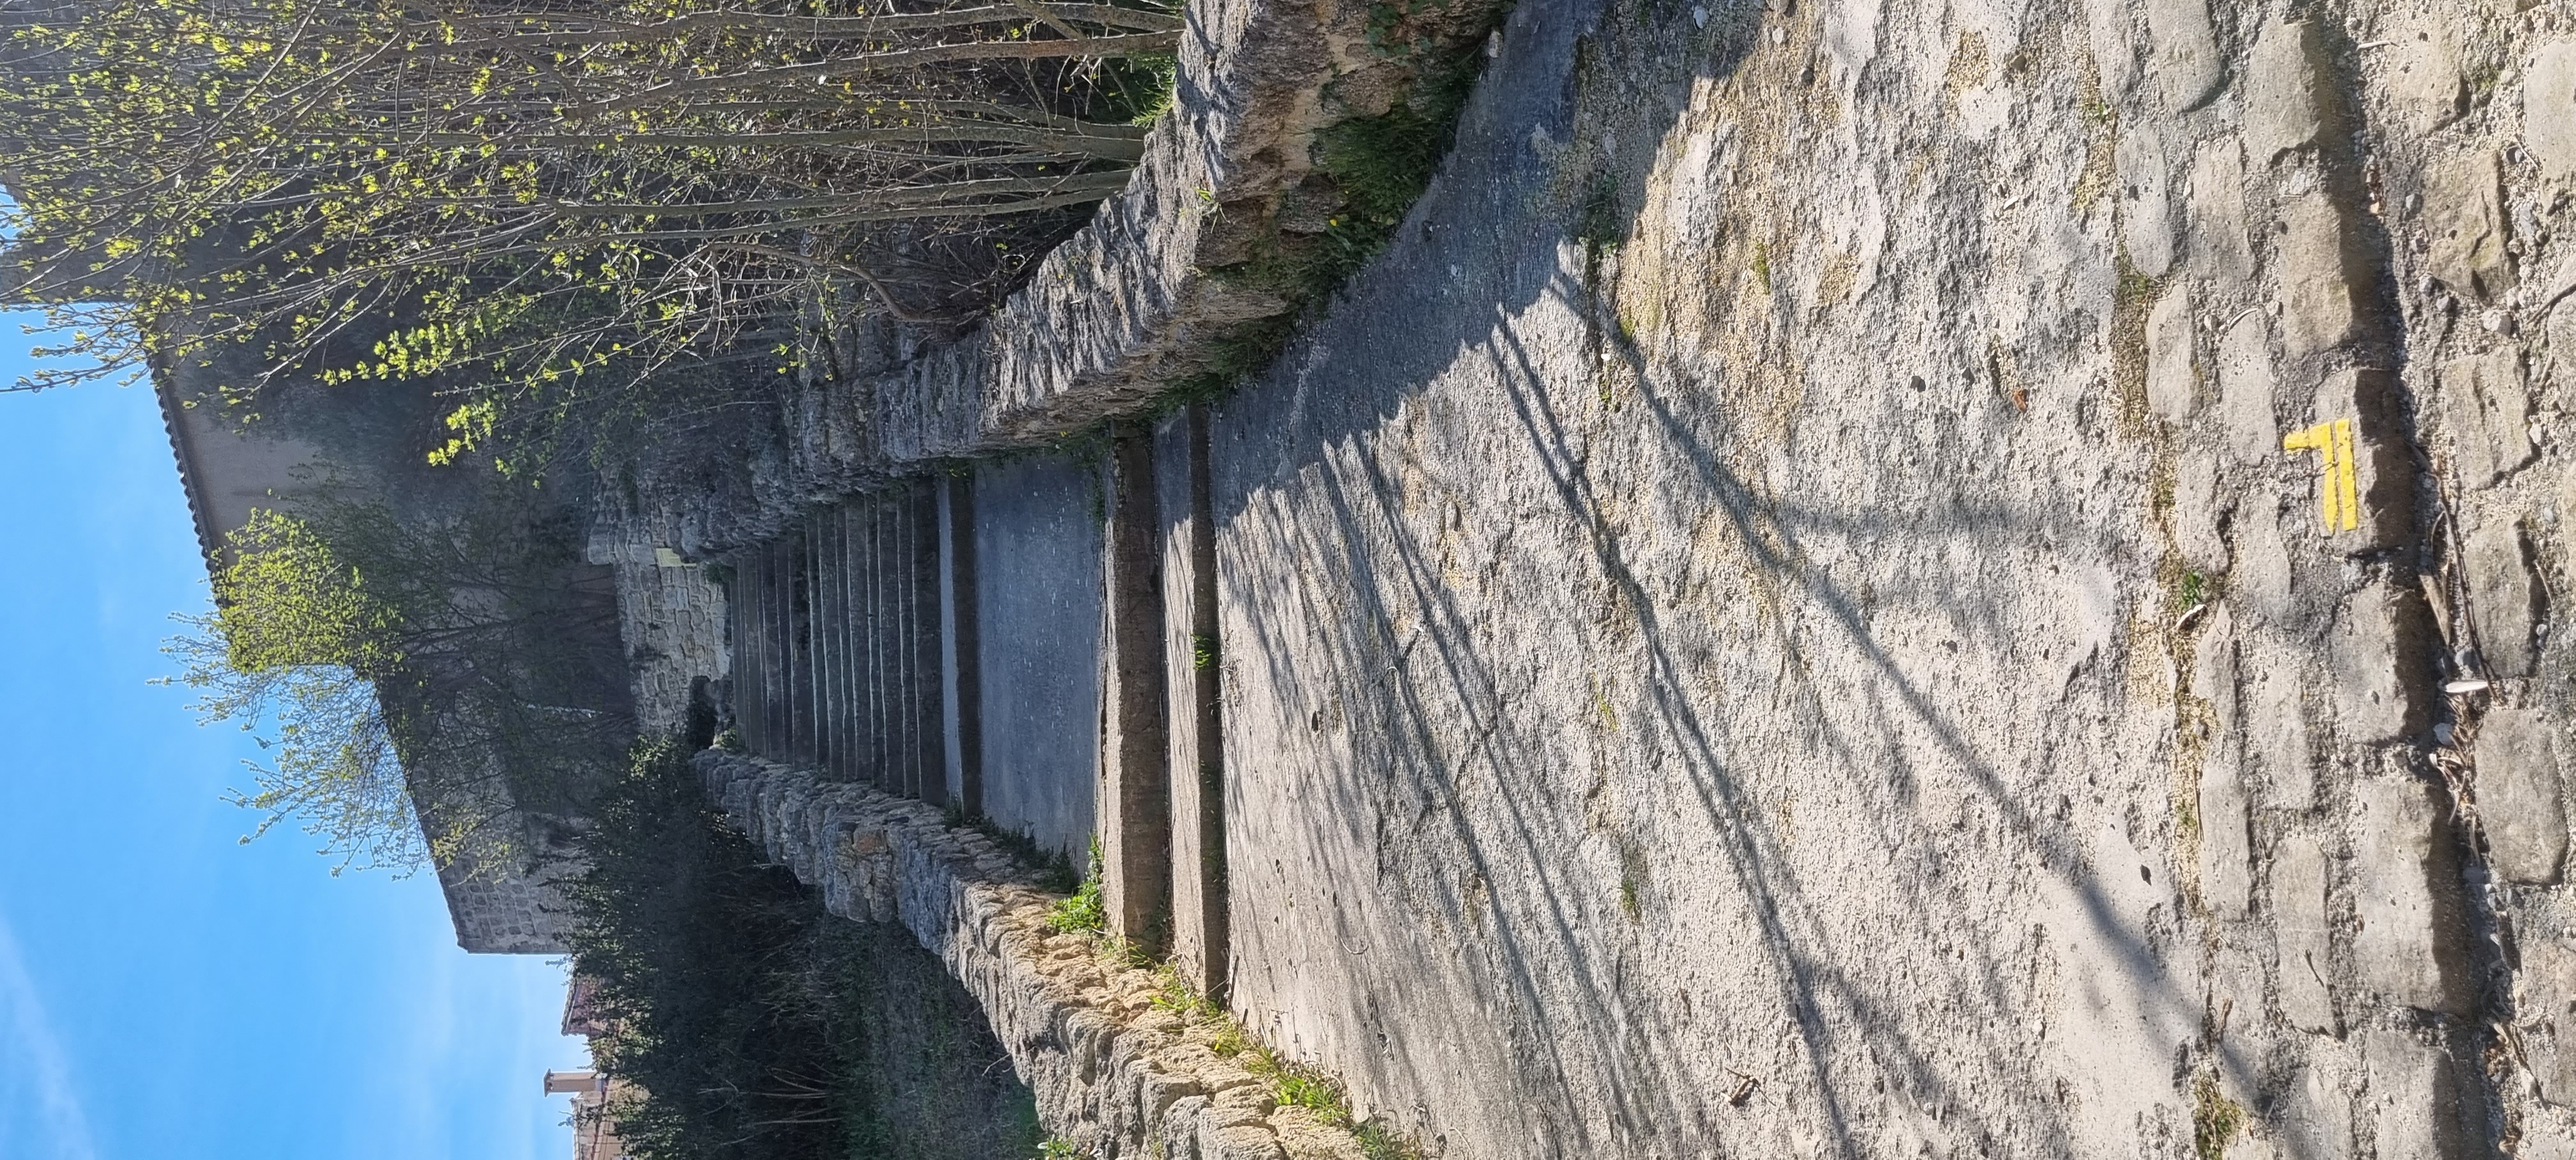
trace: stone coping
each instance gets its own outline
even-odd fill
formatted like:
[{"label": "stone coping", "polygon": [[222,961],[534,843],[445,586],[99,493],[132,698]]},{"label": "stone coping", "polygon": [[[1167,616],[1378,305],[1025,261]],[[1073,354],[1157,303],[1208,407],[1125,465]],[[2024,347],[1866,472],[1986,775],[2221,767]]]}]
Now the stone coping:
[{"label": "stone coping", "polygon": [[1044,891],[1019,859],[985,834],[953,826],[934,807],[751,756],[710,749],[692,759],[710,800],[801,881],[820,890],[828,911],[851,920],[900,923],[972,993],[1033,1095],[1045,1130],[1096,1160],[1366,1160],[1357,1137],[1302,1107],[1277,1104],[1272,1083],[1217,1050],[1229,1023],[1156,1006],[1165,981],[1089,937],[1053,933],[1047,911],[1061,896]]}]

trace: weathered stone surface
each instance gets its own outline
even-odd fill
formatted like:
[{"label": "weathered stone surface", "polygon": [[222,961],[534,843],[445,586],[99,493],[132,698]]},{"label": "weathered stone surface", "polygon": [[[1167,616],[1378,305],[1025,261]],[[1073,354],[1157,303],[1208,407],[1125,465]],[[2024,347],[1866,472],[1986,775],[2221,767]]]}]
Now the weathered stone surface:
[{"label": "weathered stone surface", "polygon": [[2173,514],[2176,545],[2188,567],[2208,575],[2223,573],[2229,569],[2229,549],[2220,529],[2232,505],[2232,497],[2224,493],[2215,456],[2209,451],[2196,448],[2185,452],[2177,459]]},{"label": "weathered stone surface", "polygon": [[2534,1049],[2532,1063],[2544,1099],[2561,1106],[2576,1106],[2576,949],[2563,936],[2531,939],[2521,947],[2521,963],[2515,979],[2516,1022],[2527,1031],[2538,1033],[2526,1042]]},{"label": "weathered stone surface", "polygon": [[2222,738],[2233,736],[2240,728],[2240,696],[2238,686],[2238,641],[2234,617],[2229,605],[2222,602],[2212,608],[2194,648],[2191,687],[2192,693],[2210,706],[2215,723]]},{"label": "weathered stone surface", "polygon": [[2533,461],[2537,453],[2530,440],[2528,422],[2530,402],[2519,353],[2509,345],[2481,354],[2449,360],[2441,365],[2438,376],[2443,398],[2443,416],[2452,462],[2462,485],[2474,489],[2492,486],[2513,471]]},{"label": "weathered stone surface", "polygon": [[2512,678],[2531,675],[2537,660],[2534,631],[2542,612],[2542,591],[2535,576],[2532,549],[2521,519],[2494,517],[2468,535],[2464,561],[2471,602],[2472,619],[2489,673]]},{"label": "weathered stone surface", "polygon": [[2244,148],[2234,134],[2223,134],[2203,142],[2194,153],[2187,192],[2188,246],[2192,259],[2191,270],[2200,276],[2230,284],[2246,281],[2254,276],[2254,259],[2249,237],[2250,220],[2246,209]]},{"label": "weathered stone surface", "polygon": [[2124,203],[2121,219],[2123,239],[2132,264],[2147,277],[2161,277],[2172,268],[2177,250],[2174,198],[2171,191],[2170,166],[2162,136],[2150,125],[2120,134],[2115,146],[2115,173]]},{"label": "weathered stone surface", "polygon": [[2467,90],[2461,70],[2453,22],[2438,13],[2422,12],[2403,14],[2386,33],[2392,44],[2381,76],[2403,129],[2418,136],[2431,133],[2454,120],[2466,109]]},{"label": "weathered stone surface", "polygon": [[[1057,897],[1033,889],[1031,874],[984,834],[948,825],[938,808],[854,784],[826,784],[808,772],[756,758],[709,750],[692,760],[706,791],[757,846],[825,893],[828,909],[848,919],[898,923],[943,963],[981,1006],[1012,1065],[1036,1098],[1040,1120],[1050,1134],[1102,1156],[1172,1155],[1255,1160],[1364,1156],[1352,1133],[1323,1123],[1308,1109],[1279,1106],[1249,1074],[1211,1051],[1216,1025],[1159,1013],[1152,1003],[1162,986],[1159,976],[1089,938],[1051,934],[1046,913]],[[811,818],[828,810],[833,820],[818,828]]]},{"label": "weathered stone surface", "polygon": [[2116,104],[2125,100],[2141,73],[2135,37],[2135,18],[2130,5],[2123,0],[2085,0],[2087,42],[2099,73],[2102,90],[2106,99]]},{"label": "weathered stone surface", "polygon": [[2252,883],[2248,802],[2240,772],[2241,758],[2234,744],[2211,745],[2201,766],[2198,805],[2201,830],[2198,866],[2202,899],[2212,914],[2224,919],[2241,919],[2249,908]]},{"label": "weathered stone surface", "polygon": [[2328,862],[2314,838],[2293,836],[2282,839],[2274,855],[2270,879],[2270,903],[2275,943],[2275,980],[2285,1022],[2301,1031],[2333,1035],[2338,1027],[2328,975],[2331,965],[2328,917]]},{"label": "weathered stone surface", "polygon": [[2551,357],[2561,376],[2576,375],[2576,295],[2559,300],[2549,311],[2544,320],[2543,327]]},{"label": "weathered stone surface", "polygon": [[2329,66],[2318,25],[2312,21],[2275,21],[2262,28],[2245,67],[2245,140],[2253,161],[2267,165],[2284,153],[2317,142],[2326,125],[2325,80]]},{"label": "weathered stone surface", "polygon": [[2293,659],[2277,657],[2256,667],[2246,696],[2248,748],[2264,774],[2265,803],[2275,809],[2306,810],[2315,803],[2316,776],[2309,741],[2308,709],[2300,673]]},{"label": "weathered stone surface", "polygon": [[2259,311],[2246,311],[2228,325],[2221,339],[2217,359],[2221,415],[2225,425],[2225,445],[2233,461],[2242,465],[2268,463],[2281,454],[2280,433],[2274,409],[2275,379],[2271,365],[2268,319]]},{"label": "weathered stone surface", "polygon": [[2169,111],[2183,111],[2198,107],[2216,94],[2223,78],[2223,65],[2211,21],[2208,0],[2147,0],[2144,7],[2150,47],[2150,74],[2156,78],[2159,96]]},{"label": "weathered stone surface", "polygon": [[2524,79],[2522,109],[2523,142],[2549,176],[2561,179],[2576,176],[2576,40],[2558,39],[2537,47]]},{"label": "weathered stone surface", "polygon": [[2506,253],[2506,226],[2501,197],[2501,174],[2496,155],[2484,150],[2435,161],[2424,173],[2423,227],[2428,236],[2427,270],[2456,294],[2478,301],[2492,301],[2513,285],[2513,272]]},{"label": "weathered stone surface", "polygon": [[2146,325],[2147,359],[2146,390],[2151,411],[2167,421],[2179,423],[2187,419],[2196,406],[2200,378],[2189,280],[2177,280],[2152,307]]},{"label": "weathered stone surface", "polygon": [[2373,1126],[2377,1155],[2385,1160],[2439,1160],[2468,1155],[2458,1078],[2447,1054],[2400,1031],[2379,1030],[2363,1036],[2367,1078],[2366,1102]]},{"label": "weathered stone surface", "polygon": [[2457,855],[2445,809],[2427,784],[2413,780],[2378,775],[2355,785],[2360,824],[2354,850],[2356,931],[2353,944],[2356,976],[2361,986],[2400,1004],[2457,1015],[2468,1014],[2472,1000]]},{"label": "weathered stone surface", "polygon": [[2543,710],[2528,708],[2493,709],[2480,720],[2475,746],[2478,817],[2487,838],[2491,863],[2496,873],[2506,880],[2529,884],[2553,884],[2559,881],[2569,837],[2563,798],[2563,775],[2553,724]]},{"label": "weathered stone surface", "polygon": [[2421,734],[2430,724],[2427,615],[2415,590],[2381,580],[2347,597],[2339,610],[2328,650],[2338,725],[2344,738],[2361,743],[2392,741]]},{"label": "weathered stone surface", "polygon": [[2301,359],[2333,347],[2352,337],[2361,320],[2361,298],[2367,279],[2364,265],[2354,250],[2345,213],[2325,193],[2317,192],[2295,199],[2283,210],[2275,262],[2280,289],[2281,339],[2286,355]]},{"label": "weathered stone surface", "polygon": [[[2395,376],[2376,369],[2352,368],[2328,374],[2320,384],[2311,416],[2315,424],[2331,424],[2348,419],[2352,422],[2352,487],[2346,499],[2358,502],[2358,515],[2347,512],[2327,538],[2347,554],[2393,548],[2412,532],[2415,497],[2414,459],[2407,441]],[[2310,453],[2319,470],[2320,487],[2328,482],[2324,473],[2327,456]]]},{"label": "weathered stone surface", "polygon": [[[2255,620],[2276,625],[2290,624],[2300,612],[2292,596],[2289,549],[2283,533],[2279,498],[2260,490],[2242,498],[2237,506],[2235,582],[2246,597],[2246,608]],[[2301,495],[2289,518],[2313,521],[2314,499]]]}]

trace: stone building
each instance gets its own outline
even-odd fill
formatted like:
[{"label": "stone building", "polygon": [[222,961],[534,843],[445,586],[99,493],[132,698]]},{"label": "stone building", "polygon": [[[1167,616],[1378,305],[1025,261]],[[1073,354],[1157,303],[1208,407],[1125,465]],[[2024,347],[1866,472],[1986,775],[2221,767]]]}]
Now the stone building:
[{"label": "stone building", "polygon": [[[287,511],[314,489],[349,482],[352,471],[371,478],[384,466],[363,453],[349,454],[349,441],[311,435],[312,430],[332,431],[331,424],[234,423],[200,369],[183,366],[158,370],[152,378],[199,542],[212,568],[221,562],[228,536],[262,510]],[[522,854],[499,858],[468,845],[462,852],[438,859],[434,869],[445,894],[460,946],[470,952],[557,954],[565,952],[563,906],[556,884],[571,856],[566,825],[531,826],[532,835]],[[512,813],[511,803],[421,801],[415,803],[425,829],[435,836],[447,819]],[[497,778],[476,778],[477,794],[500,792]],[[448,784],[468,779],[415,777],[414,784]]]}]

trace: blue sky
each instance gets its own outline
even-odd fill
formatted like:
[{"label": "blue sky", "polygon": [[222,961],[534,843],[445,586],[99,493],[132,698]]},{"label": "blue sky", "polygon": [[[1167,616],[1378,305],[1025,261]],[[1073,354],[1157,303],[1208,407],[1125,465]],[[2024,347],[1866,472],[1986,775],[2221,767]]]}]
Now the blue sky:
[{"label": "blue sky", "polygon": [[[558,1035],[564,970],[541,956],[468,956],[458,949],[434,878],[354,872],[335,879],[303,834],[282,829],[246,847],[237,842],[256,819],[219,798],[245,779],[249,740],[228,726],[196,726],[185,690],[149,684],[174,668],[158,650],[174,611],[203,609],[207,586],[170,449],[148,389],[98,386],[0,398],[0,546],[0,735],[9,747],[0,808],[0,1156],[15,1160],[559,1160],[571,1153],[563,1099],[541,1096],[541,1072],[584,1064],[581,1042]],[[0,385],[18,379],[30,345],[15,316],[0,315]]]}]

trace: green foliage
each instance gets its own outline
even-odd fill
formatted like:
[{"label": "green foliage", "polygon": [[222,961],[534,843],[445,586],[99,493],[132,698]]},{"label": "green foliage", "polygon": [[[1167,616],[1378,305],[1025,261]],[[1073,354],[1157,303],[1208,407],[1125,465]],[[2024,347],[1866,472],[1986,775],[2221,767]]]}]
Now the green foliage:
[{"label": "green foliage", "polygon": [[1616,249],[1625,239],[1625,228],[1621,219],[1619,182],[1616,174],[1605,171],[1594,174],[1588,182],[1578,211],[1574,232],[1576,239],[1594,252]]},{"label": "green foliage", "polygon": [[646,1160],[843,1160],[866,1157],[972,1160],[1037,1153],[1041,1145],[1032,1101],[1006,1069],[970,998],[902,930],[836,920],[707,806],[680,744],[665,740],[639,745],[631,770],[603,795],[583,845],[591,866],[570,889],[577,924],[571,940],[575,971],[593,979],[612,1030],[594,1045],[600,1065],[643,1093],[619,1121],[630,1151]]},{"label": "green foliage", "polygon": [[1041,1160],[1080,1160],[1087,1155],[1085,1151],[1073,1143],[1057,1138],[1049,1138],[1041,1143],[1038,1154]]},{"label": "green foliage", "polygon": [[1105,932],[1107,925],[1103,889],[1103,854],[1099,840],[1095,835],[1090,844],[1090,866],[1075,892],[1049,907],[1048,928],[1060,934],[1089,933],[1095,934]]},{"label": "green foliage", "polygon": [[1195,670],[1204,672],[1215,669],[1220,659],[1218,642],[1213,634],[1194,634],[1192,639],[1193,651],[1193,666]]},{"label": "green foliage", "polygon": [[[978,305],[1025,263],[1012,242],[1056,236],[1081,209],[1122,189],[1162,83],[1159,64],[1116,65],[1126,55],[1168,58],[1182,27],[1173,11],[1139,5],[836,14],[787,3],[613,0],[603,6],[295,0],[106,0],[44,11],[7,32],[18,68],[0,81],[0,137],[11,141],[11,201],[0,213],[14,293],[71,337],[27,387],[190,364],[222,373],[229,400],[246,403],[274,382],[396,380],[457,392],[436,458],[458,457],[535,438],[644,378],[737,370],[829,374],[831,338],[861,312],[925,319]],[[1094,99],[1120,119],[1084,119]],[[256,352],[238,371],[227,349]]]},{"label": "green foliage", "polygon": [[[560,515],[506,491],[462,516],[399,516],[383,504],[320,499],[299,516],[261,510],[230,537],[215,569],[211,612],[178,617],[189,629],[168,642],[203,722],[227,722],[253,734],[267,756],[251,766],[257,787],[231,799],[263,816],[253,836],[298,818],[341,866],[411,868],[473,848],[486,862],[524,854],[519,827],[529,812],[565,812],[579,800],[583,775],[602,772],[629,737],[611,594],[581,581]],[[416,816],[415,800],[433,803],[428,817]]]},{"label": "green foliage", "polygon": [[1256,1076],[1271,1082],[1274,1100],[1280,1105],[1304,1108],[1314,1113],[1320,1123],[1352,1132],[1368,1160],[1421,1160],[1421,1149],[1375,1119],[1360,1121],[1353,1114],[1341,1085],[1321,1070],[1281,1057],[1266,1047],[1252,1047],[1243,1058],[1244,1067]]},{"label": "green foliage", "polygon": [[2183,574],[2174,598],[2177,611],[2187,611],[2202,604],[2207,596],[2207,578],[2197,570],[2186,570]]},{"label": "green foliage", "polygon": [[2246,1109],[2221,1093],[2214,1079],[2204,1074],[2196,1078],[2193,1085],[2193,1126],[2194,1156],[2201,1160],[2223,1160],[2227,1145],[2245,1126],[2247,1119]]}]

